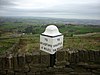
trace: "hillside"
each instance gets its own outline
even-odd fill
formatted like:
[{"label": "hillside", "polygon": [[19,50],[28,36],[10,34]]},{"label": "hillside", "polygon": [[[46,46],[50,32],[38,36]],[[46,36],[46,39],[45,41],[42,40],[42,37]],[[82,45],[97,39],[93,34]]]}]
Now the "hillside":
[{"label": "hillside", "polygon": [[[37,49],[38,51],[39,49],[39,36],[43,31],[44,33],[45,28],[50,24],[54,24],[58,27],[60,31],[64,36],[64,49],[70,49],[87,50],[100,50],[100,26],[98,25],[91,25],[75,24],[68,24],[70,23],[65,24],[65,22],[68,22],[64,20],[64,23],[61,19],[62,22],[61,22],[57,19],[50,19],[46,18],[42,19],[36,18],[37,19],[29,18],[30,19],[26,18],[11,18],[7,17],[9,18],[1,18],[0,23],[1,21],[0,26],[0,51],[1,53],[9,50],[12,49],[18,52],[32,52],[32,51]],[[86,36],[81,36],[84,35]]]}]

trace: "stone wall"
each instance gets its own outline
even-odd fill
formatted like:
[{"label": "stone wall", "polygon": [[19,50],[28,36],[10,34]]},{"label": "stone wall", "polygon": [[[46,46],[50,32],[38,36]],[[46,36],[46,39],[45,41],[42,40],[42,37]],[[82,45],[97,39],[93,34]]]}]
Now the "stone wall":
[{"label": "stone wall", "polygon": [[[69,56],[66,57],[67,61],[71,63],[76,63],[74,64],[81,62],[89,63],[90,62],[96,63],[100,63],[100,51],[95,51],[87,50],[89,51],[82,50],[80,51],[79,49],[79,51],[71,53],[71,55],[69,52]],[[68,53],[68,52],[67,51],[67,53]]]},{"label": "stone wall", "polygon": [[75,51],[71,51],[71,52],[67,50],[63,50],[65,51],[58,51],[56,54],[56,63],[54,67],[50,67],[50,55],[44,52],[40,51],[34,51],[33,53],[19,54],[9,54],[1,55],[0,58],[0,75],[59,75],[57,74],[62,75],[66,74],[69,75],[92,75],[90,74],[95,75],[100,75],[100,51],[83,51],[85,50],[77,51],[79,50]]}]

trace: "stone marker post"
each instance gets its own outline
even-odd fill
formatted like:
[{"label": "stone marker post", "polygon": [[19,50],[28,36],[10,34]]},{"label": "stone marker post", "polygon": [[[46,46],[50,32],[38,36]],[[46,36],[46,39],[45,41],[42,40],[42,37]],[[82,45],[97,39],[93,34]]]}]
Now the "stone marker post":
[{"label": "stone marker post", "polygon": [[56,57],[55,52],[63,48],[63,35],[59,32],[58,28],[54,25],[49,25],[49,27],[48,25],[46,29],[40,36],[40,50],[41,50],[50,54],[50,67],[53,67],[55,65],[55,61]]}]

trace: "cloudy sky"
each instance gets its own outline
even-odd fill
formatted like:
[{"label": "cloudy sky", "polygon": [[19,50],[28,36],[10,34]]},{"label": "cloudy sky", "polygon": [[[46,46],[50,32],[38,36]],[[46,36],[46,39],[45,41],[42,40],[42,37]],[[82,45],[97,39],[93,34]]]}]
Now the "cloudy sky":
[{"label": "cloudy sky", "polygon": [[85,19],[99,19],[100,21],[100,0],[0,0],[0,16],[27,16],[42,17],[48,17],[63,18],[70,18]]}]

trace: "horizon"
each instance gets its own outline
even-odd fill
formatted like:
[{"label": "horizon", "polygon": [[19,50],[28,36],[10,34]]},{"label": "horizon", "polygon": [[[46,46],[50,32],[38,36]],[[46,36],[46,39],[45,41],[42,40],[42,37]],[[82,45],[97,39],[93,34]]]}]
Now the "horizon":
[{"label": "horizon", "polygon": [[91,19],[87,18],[65,18],[61,17],[63,18],[57,17],[44,17],[38,16],[40,17],[34,16],[0,16],[0,17],[4,17],[15,18],[43,18],[56,19],[63,19],[76,20],[100,20],[100,19],[96,19],[90,18]]},{"label": "horizon", "polygon": [[[49,21],[49,23],[53,23],[53,24],[57,23],[70,24],[80,24],[84,25],[82,24],[87,25],[100,25],[100,20],[94,19],[79,19],[65,18],[56,18],[52,17],[54,18],[50,17],[40,17],[26,16],[0,16],[1,22],[2,20],[7,21],[5,20],[9,19],[9,21],[15,21],[15,20],[20,21],[22,18],[23,20],[26,19],[28,23],[28,20],[30,22],[34,22],[32,21],[37,20],[37,22],[41,20],[40,24],[41,23],[48,21],[47,22]],[[10,20],[10,19],[11,19],[12,20]]]}]

